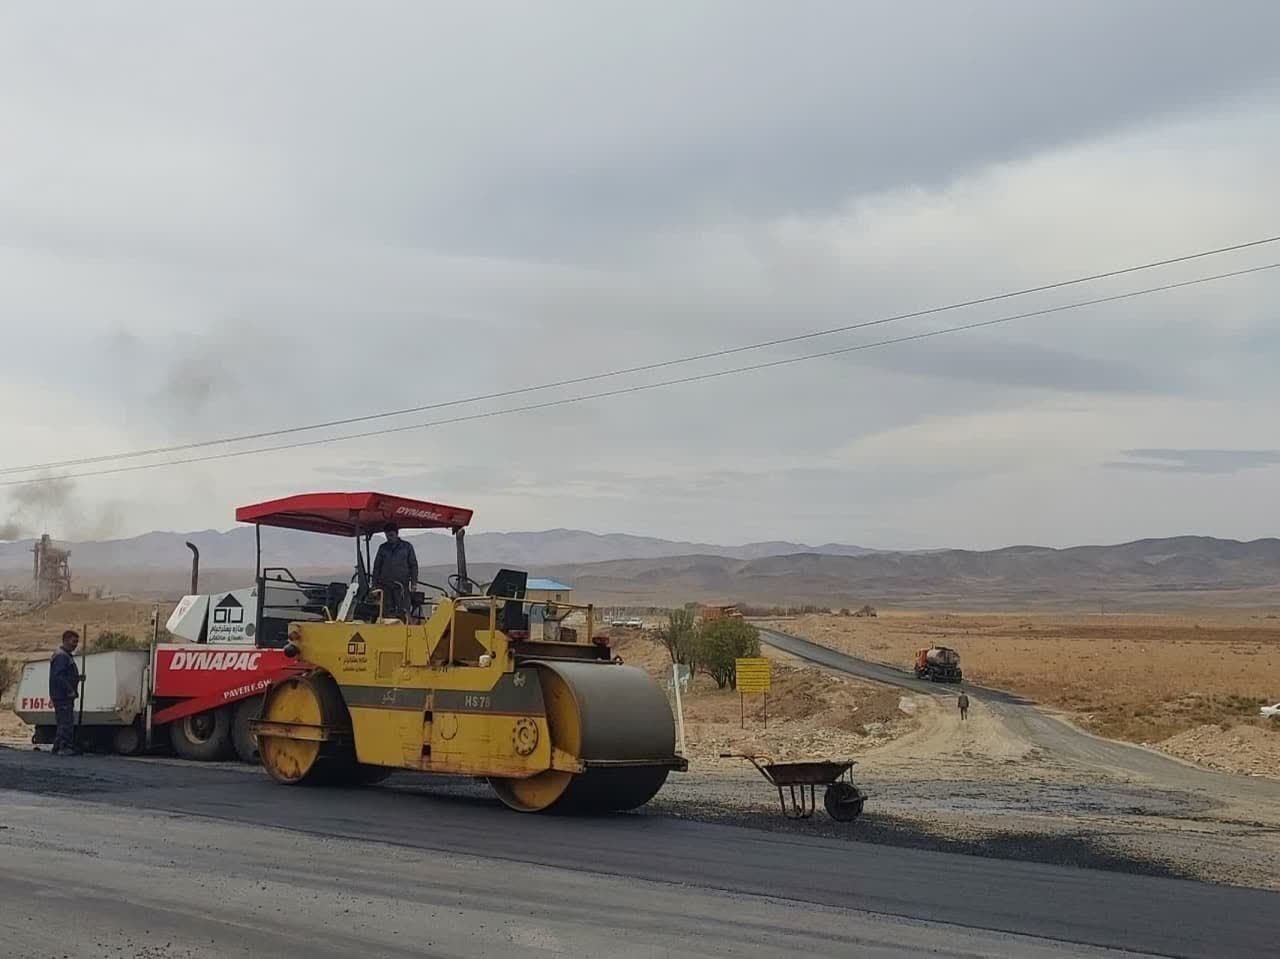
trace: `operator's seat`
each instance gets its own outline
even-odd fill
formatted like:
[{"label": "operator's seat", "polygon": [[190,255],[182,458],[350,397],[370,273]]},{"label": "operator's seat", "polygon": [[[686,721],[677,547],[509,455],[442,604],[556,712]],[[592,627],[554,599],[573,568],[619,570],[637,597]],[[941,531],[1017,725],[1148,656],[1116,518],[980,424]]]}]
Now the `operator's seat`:
[{"label": "operator's seat", "polygon": [[[475,600],[458,605],[452,619],[428,655],[432,663],[449,662],[452,650],[452,663],[474,665],[482,654],[490,650],[476,638],[476,632],[489,630],[489,603]],[[512,631],[528,630],[528,617],[522,609],[527,582],[527,572],[501,569],[486,590],[485,596],[506,600],[497,610],[496,625],[499,630],[508,634]]]},{"label": "operator's seat", "polygon": [[523,630],[527,633],[529,626],[529,618],[523,604],[526,593],[528,572],[503,568],[499,570],[486,591],[488,596],[509,599],[502,606],[498,615],[498,628],[506,633],[515,630]]},{"label": "operator's seat", "polygon": [[340,581],[327,583],[324,602],[330,618],[337,619],[339,611],[348,590],[349,583]]}]

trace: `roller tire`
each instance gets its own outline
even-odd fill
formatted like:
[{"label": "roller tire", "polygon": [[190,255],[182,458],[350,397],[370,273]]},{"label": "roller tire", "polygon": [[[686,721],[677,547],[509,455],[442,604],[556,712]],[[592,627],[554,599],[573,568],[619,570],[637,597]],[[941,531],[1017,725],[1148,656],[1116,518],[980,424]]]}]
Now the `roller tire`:
[{"label": "roller tire", "polygon": [[841,822],[850,822],[861,816],[865,803],[865,795],[849,782],[835,782],[828,786],[824,794],[824,806],[828,814],[835,820]]},{"label": "roller tire", "polygon": [[587,815],[628,811],[644,805],[654,797],[665,783],[669,771],[666,767],[637,766],[605,769],[593,769],[576,776],[564,796],[551,808],[556,812]]},{"label": "roller tire", "polygon": [[[295,786],[336,786],[356,784],[357,763],[350,739],[350,716],[336,683],[328,673],[317,672],[303,676],[290,678],[275,686],[266,695],[262,710],[263,719],[316,722],[346,735],[313,746],[282,740],[278,745],[275,737],[267,737],[265,743],[260,743],[263,765],[271,777],[281,784]],[[275,709],[277,697],[292,697],[301,693],[306,701],[303,705],[305,716],[281,716]],[[299,705],[295,698],[294,709]]]},{"label": "roller tire", "polygon": [[383,781],[391,775],[395,770],[389,767],[353,762],[348,759],[336,759],[328,761],[315,780],[315,785],[340,786],[359,786],[374,785]]},{"label": "roller tire", "polygon": [[116,754],[128,756],[136,755],[142,752],[144,745],[144,738],[136,723],[116,729],[111,737],[111,748]]},{"label": "roller tire", "polygon": [[260,758],[256,736],[250,728],[250,722],[258,717],[261,711],[263,696],[254,696],[241,701],[233,707],[234,712],[232,724],[232,744],[236,758],[242,762],[252,764],[259,764]]},{"label": "roller tire", "polygon": [[[535,662],[547,707],[547,720],[553,745],[572,756],[582,758],[589,768],[580,773],[548,769],[526,780],[490,778],[491,786],[506,806],[521,812],[592,814],[632,810],[650,801],[666,781],[670,767],[650,762],[654,757],[674,756],[675,723],[664,695],[641,670],[620,665]],[[611,765],[591,766],[591,760],[606,761]]]},{"label": "roller tire", "polygon": [[355,775],[355,784],[360,785],[375,785],[384,781],[394,772],[395,768],[366,764],[357,764]]},{"label": "roller tire", "polygon": [[223,708],[196,714],[169,723],[171,743],[176,754],[182,758],[195,761],[215,761],[229,758],[232,753],[231,731],[232,719],[230,709]]}]

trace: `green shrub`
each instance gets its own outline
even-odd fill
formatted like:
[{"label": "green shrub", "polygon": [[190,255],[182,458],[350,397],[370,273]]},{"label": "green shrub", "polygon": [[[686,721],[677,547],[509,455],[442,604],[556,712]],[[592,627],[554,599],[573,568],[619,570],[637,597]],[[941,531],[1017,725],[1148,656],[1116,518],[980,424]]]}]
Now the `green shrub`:
[{"label": "green shrub", "polygon": [[87,652],[95,652],[117,650],[145,650],[149,648],[148,642],[135,638],[132,634],[116,631],[101,631]]},{"label": "green shrub", "polygon": [[0,697],[2,697],[15,682],[18,676],[19,670],[19,665],[14,661],[7,657],[0,656]]},{"label": "green shrub", "polygon": [[691,609],[684,608],[671,611],[668,616],[668,622],[659,632],[659,638],[670,655],[672,662],[687,665],[694,669],[697,647],[697,631],[695,615]]},{"label": "green shrub", "polygon": [[757,628],[738,617],[723,617],[702,623],[696,631],[696,657],[698,668],[715,680],[719,688],[736,689],[736,658],[760,656],[759,634]]}]

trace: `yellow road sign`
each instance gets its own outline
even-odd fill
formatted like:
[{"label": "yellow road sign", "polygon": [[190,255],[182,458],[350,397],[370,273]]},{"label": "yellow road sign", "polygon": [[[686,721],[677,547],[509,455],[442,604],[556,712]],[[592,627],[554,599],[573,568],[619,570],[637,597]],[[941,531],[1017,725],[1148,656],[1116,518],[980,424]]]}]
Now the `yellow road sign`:
[{"label": "yellow road sign", "polygon": [[770,690],[771,676],[771,660],[761,657],[736,659],[737,690],[741,693],[766,693]]}]

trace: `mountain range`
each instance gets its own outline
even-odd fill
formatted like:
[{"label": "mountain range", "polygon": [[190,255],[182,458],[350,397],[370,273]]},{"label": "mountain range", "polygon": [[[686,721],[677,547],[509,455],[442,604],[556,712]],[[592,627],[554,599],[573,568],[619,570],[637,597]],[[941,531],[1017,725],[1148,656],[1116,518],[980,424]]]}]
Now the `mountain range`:
[{"label": "mountain range", "polygon": [[[839,544],[816,546],[780,541],[732,547],[626,535],[560,529],[538,532],[478,533],[467,540],[473,576],[486,580],[502,564],[573,583],[581,599],[617,605],[664,606],[690,601],[737,601],[773,605],[859,606],[865,603],[937,607],[1002,609],[1027,606],[1161,608],[1214,604],[1244,606],[1280,606],[1280,538],[1241,541],[1194,536],[1147,539],[1121,544],[1054,548],[1024,545],[985,551],[950,549],[913,552],[876,551]],[[201,590],[215,590],[243,584],[252,575],[254,531],[248,527],[224,532],[209,530],[187,534],[155,532],[120,541],[70,543],[73,580],[79,589],[99,585],[118,591],[172,598],[185,591],[190,555],[183,544],[188,539],[201,548]],[[285,530],[263,530],[264,564],[346,578],[352,566],[351,541]],[[454,559],[454,544],[448,534],[428,533],[413,536],[426,582],[442,582]],[[29,577],[31,540],[0,544],[0,580],[19,584]]]},{"label": "mountain range", "polygon": [[[702,555],[747,560],[802,553],[855,556],[874,552],[863,547],[832,543],[817,546],[783,541],[762,542],[733,546],[676,541],[619,533],[599,534],[580,530],[556,529],[533,532],[479,532],[466,535],[467,555],[470,560],[534,568],[554,564],[599,562],[622,559],[653,559],[676,556]],[[202,565],[209,568],[253,569],[255,529],[245,526],[225,531],[209,530],[181,533],[156,531],[125,539],[57,544],[71,550],[71,569],[163,569],[188,566],[190,555],[184,544],[190,540],[200,551]],[[350,540],[284,529],[262,529],[263,564],[296,567],[341,567],[350,564],[354,552]],[[456,552],[453,537],[445,533],[405,534],[415,546],[421,565],[451,562]],[[0,543],[0,571],[31,569],[33,539]]]},{"label": "mountain range", "polygon": [[856,607],[865,603],[923,607],[1005,609],[1035,606],[1092,609],[1148,609],[1210,605],[1280,606],[1280,539],[1272,538],[1244,542],[1196,536],[1182,536],[1106,546],[1084,546],[1061,549],[1021,545],[989,551],[945,550],[906,553],[890,552],[845,556],[810,553],[739,560],[706,556],[671,557],[661,560],[626,560],[552,567],[546,573],[574,584],[583,594],[620,604],[667,604],[683,600],[734,600],[760,604]]}]

